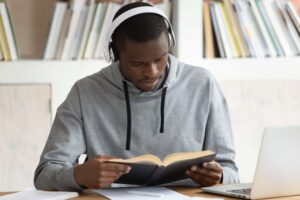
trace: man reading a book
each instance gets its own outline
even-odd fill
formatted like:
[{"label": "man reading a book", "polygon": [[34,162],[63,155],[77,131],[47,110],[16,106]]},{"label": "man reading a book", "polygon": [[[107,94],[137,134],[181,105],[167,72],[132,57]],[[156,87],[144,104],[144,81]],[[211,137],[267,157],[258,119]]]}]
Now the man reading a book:
[{"label": "man reading a book", "polygon": [[[112,63],[98,72],[76,82],[72,88],[67,98],[59,107],[47,142],[35,173],[34,181],[36,188],[46,190],[80,190],[84,188],[94,189],[108,187],[125,174],[130,173],[130,167],[125,164],[110,163],[106,162],[113,157],[122,158],[129,158],[144,154],[153,154],[162,159],[166,155],[177,152],[193,152],[207,150],[211,150],[217,153],[215,160],[198,166],[191,166],[186,172],[188,179],[184,180],[186,184],[196,184],[202,186],[208,186],[220,183],[233,183],[239,180],[237,167],[234,161],[235,153],[231,127],[229,115],[225,99],[213,75],[204,68],[189,65],[180,61],[169,53],[170,47],[175,45],[175,38],[167,19],[149,4],[140,2],[126,5],[117,12],[114,17],[111,36],[109,36],[108,55]],[[88,158],[83,164],[78,164],[78,157],[82,154],[87,154]]]}]

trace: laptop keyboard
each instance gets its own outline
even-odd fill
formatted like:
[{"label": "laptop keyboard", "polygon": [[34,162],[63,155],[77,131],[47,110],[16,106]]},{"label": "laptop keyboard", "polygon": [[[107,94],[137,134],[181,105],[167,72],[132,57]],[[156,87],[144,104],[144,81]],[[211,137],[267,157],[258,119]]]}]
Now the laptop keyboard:
[{"label": "laptop keyboard", "polygon": [[251,192],[251,188],[246,188],[242,189],[238,189],[232,190],[227,190],[227,192],[235,193],[239,194],[250,195]]}]

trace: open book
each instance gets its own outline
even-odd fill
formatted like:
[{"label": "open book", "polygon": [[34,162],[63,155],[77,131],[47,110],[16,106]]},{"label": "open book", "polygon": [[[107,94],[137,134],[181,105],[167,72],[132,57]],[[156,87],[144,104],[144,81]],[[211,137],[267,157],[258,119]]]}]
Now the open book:
[{"label": "open book", "polygon": [[167,156],[161,161],[158,157],[150,154],[143,155],[127,159],[112,159],[106,162],[127,164],[131,166],[131,169],[129,173],[122,176],[115,182],[117,183],[131,184],[138,185],[157,185],[171,182],[181,180],[188,178],[188,177],[185,173],[191,166],[196,165],[200,165],[204,162],[208,162],[213,160],[217,154],[209,150],[198,152],[184,152],[174,153]]}]

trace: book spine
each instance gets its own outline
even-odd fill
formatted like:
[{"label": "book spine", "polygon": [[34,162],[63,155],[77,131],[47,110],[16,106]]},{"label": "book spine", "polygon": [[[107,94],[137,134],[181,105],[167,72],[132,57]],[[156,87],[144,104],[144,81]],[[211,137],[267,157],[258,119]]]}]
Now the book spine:
[{"label": "book spine", "polygon": [[89,37],[92,27],[93,21],[95,17],[96,7],[97,4],[96,4],[95,0],[91,0],[89,5],[89,9],[88,14],[86,25],[84,29],[84,34],[83,32],[82,40],[80,45],[79,54],[77,58],[77,59],[81,59],[84,58],[84,52],[87,47],[87,45]]},{"label": "book spine", "polygon": [[213,36],[211,19],[210,15],[209,4],[207,1],[204,1],[203,4],[203,19],[204,25],[204,36],[205,40],[204,41],[205,57],[208,58],[213,58],[215,57],[215,53],[213,41]]},{"label": "book spine", "polygon": [[256,0],[256,4],[260,13],[262,17],[262,19],[269,35],[274,46],[279,57],[280,56],[285,56],[285,53],[283,49],[282,45],[278,38],[273,26],[270,20],[264,5],[261,0]]},{"label": "book spine", "polygon": [[224,46],[222,42],[221,36],[219,28],[217,21],[216,13],[214,7],[215,6],[211,3],[209,4],[210,8],[211,16],[212,20],[213,30],[216,37],[216,40],[218,48],[219,53],[221,58],[225,58],[226,56],[225,49],[224,51]]},{"label": "book spine", "polygon": [[235,8],[233,2],[232,4],[232,0],[223,0],[224,2],[225,8],[228,14],[229,18],[229,22],[231,22],[231,25],[233,32],[234,37],[238,45],[238,49],[240,50],[242,58],[243,57],[249,57],[250,55],[249,49],[244,38],[241,28],[241,25],[239,24]]},{"label": "book spine", "polygon": [[12,29],[11,21],[10,19],[6,5],[4,2],[0,2],[0,13],[2,17],[3,23],[4,31],[6,35],[7,41],[8,44],[11,57],[12,60],[16,60],[18,59],[18,55],[17,50],[15,39],[14,32]]},{"label": "book spine", "polygon": [[278,56],[278,54],[273,43],[272,42],[270,37],[267,31],[260,14],[256,3],[255,0],[249,0],[249,2],[250,4],[256,19],[258,24],[258,28],[260,29],[262,36],[264,39],[267,52],[268,55],[272,57],[274,57]]},{"label": "book spine", "polygon": [[155,170],[154,172],[148,180],[145,185],[148,186],[152,186],[157,185],[157,184],[162,176],[163,172],[164,174],[165,167],[163,166],[158,166]]},{"label": "book spine", "polygon": [[73,11],[69,29],[68,33],[64,47],[62,55],[62,59],[64,60],[73,58],[72,57],[72,45],[73,45],[77,27],[81,12],[86,2],[86,0],[75,0],[73,6]]},{"label": "book spine", "polygon": [[267,12],[266,13],[269,17],[271,22],[274,27],[275,32],[277,35],[285,53],[285,56],[289,57],[291,56],[295,56],[297,52],[295,48],[294,44],[291,43],[290,38],[291,40],[291,36],[288,32],[287,28],[284,24],[283,20],[280,15],[280,11],[278,9],[276,5],[275,0],[270,0],[268,1],[262,1],[265,7]]},{"label": "book spine", "polygon": [[5,32],[4,26],[3,24],[2,15],[0,15],[0,43],[3,54],[4,60],[7,61],[11,60],[11,57],[9,48],[7,38]]},{"label": "book spine", "polygon": [[298,16],[296,11],[292,3],[291,2],[287,2],[286,4],[286,8],[289,15],[293,22],[293,23],[297,30],[299,35],[300,35],[300,16]]},{"label": "book spine", "polygon": [[55,10],[53,16],[52,22],[48,38],[46,49],[44,55],[44,59],[54,59],[55,57],[55,50],[57,49],[59,32],[60,32],[63,20],[63,17],[66,11],[67,7],[67,3],[65,2],[57,2],[55,6]]}]

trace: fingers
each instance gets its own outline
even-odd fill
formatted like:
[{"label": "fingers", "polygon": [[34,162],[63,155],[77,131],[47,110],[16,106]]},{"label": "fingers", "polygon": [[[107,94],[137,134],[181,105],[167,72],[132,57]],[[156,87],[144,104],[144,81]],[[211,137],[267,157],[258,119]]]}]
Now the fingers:
[{"label": "fingers", "polygon": [[210,177],[212,179],[217,179],[217,180],[221,178],[221,173],[213,171],[209,169],[207,169],[202,167],[194,166],[191,168],[191,172],[204,176]]},{"label": "fingers", "polygon": [[217,184],[216,180],[204,175],[189,171],[187,173],[193,181],[199,184],[201,185],[199,186],[211,186]]},{"label": "fingers", "polygon": [[203,163],[203,167],[209,170],[214,171],[218,173],[221,173],[223,170],[221,166],[218,162],[214,161],[210,161],[212,162],[207,162]]},{"label": "fingers", "polygon": [[192,166],[190,170],[187,170],[186,174],[193,180],[198,183],[202,186],[210,186],[221,182],[222,174],[223,174],[223,170],[220,164],[214,161],[210,162],[208,162],[203,164],[203,166]]}]

